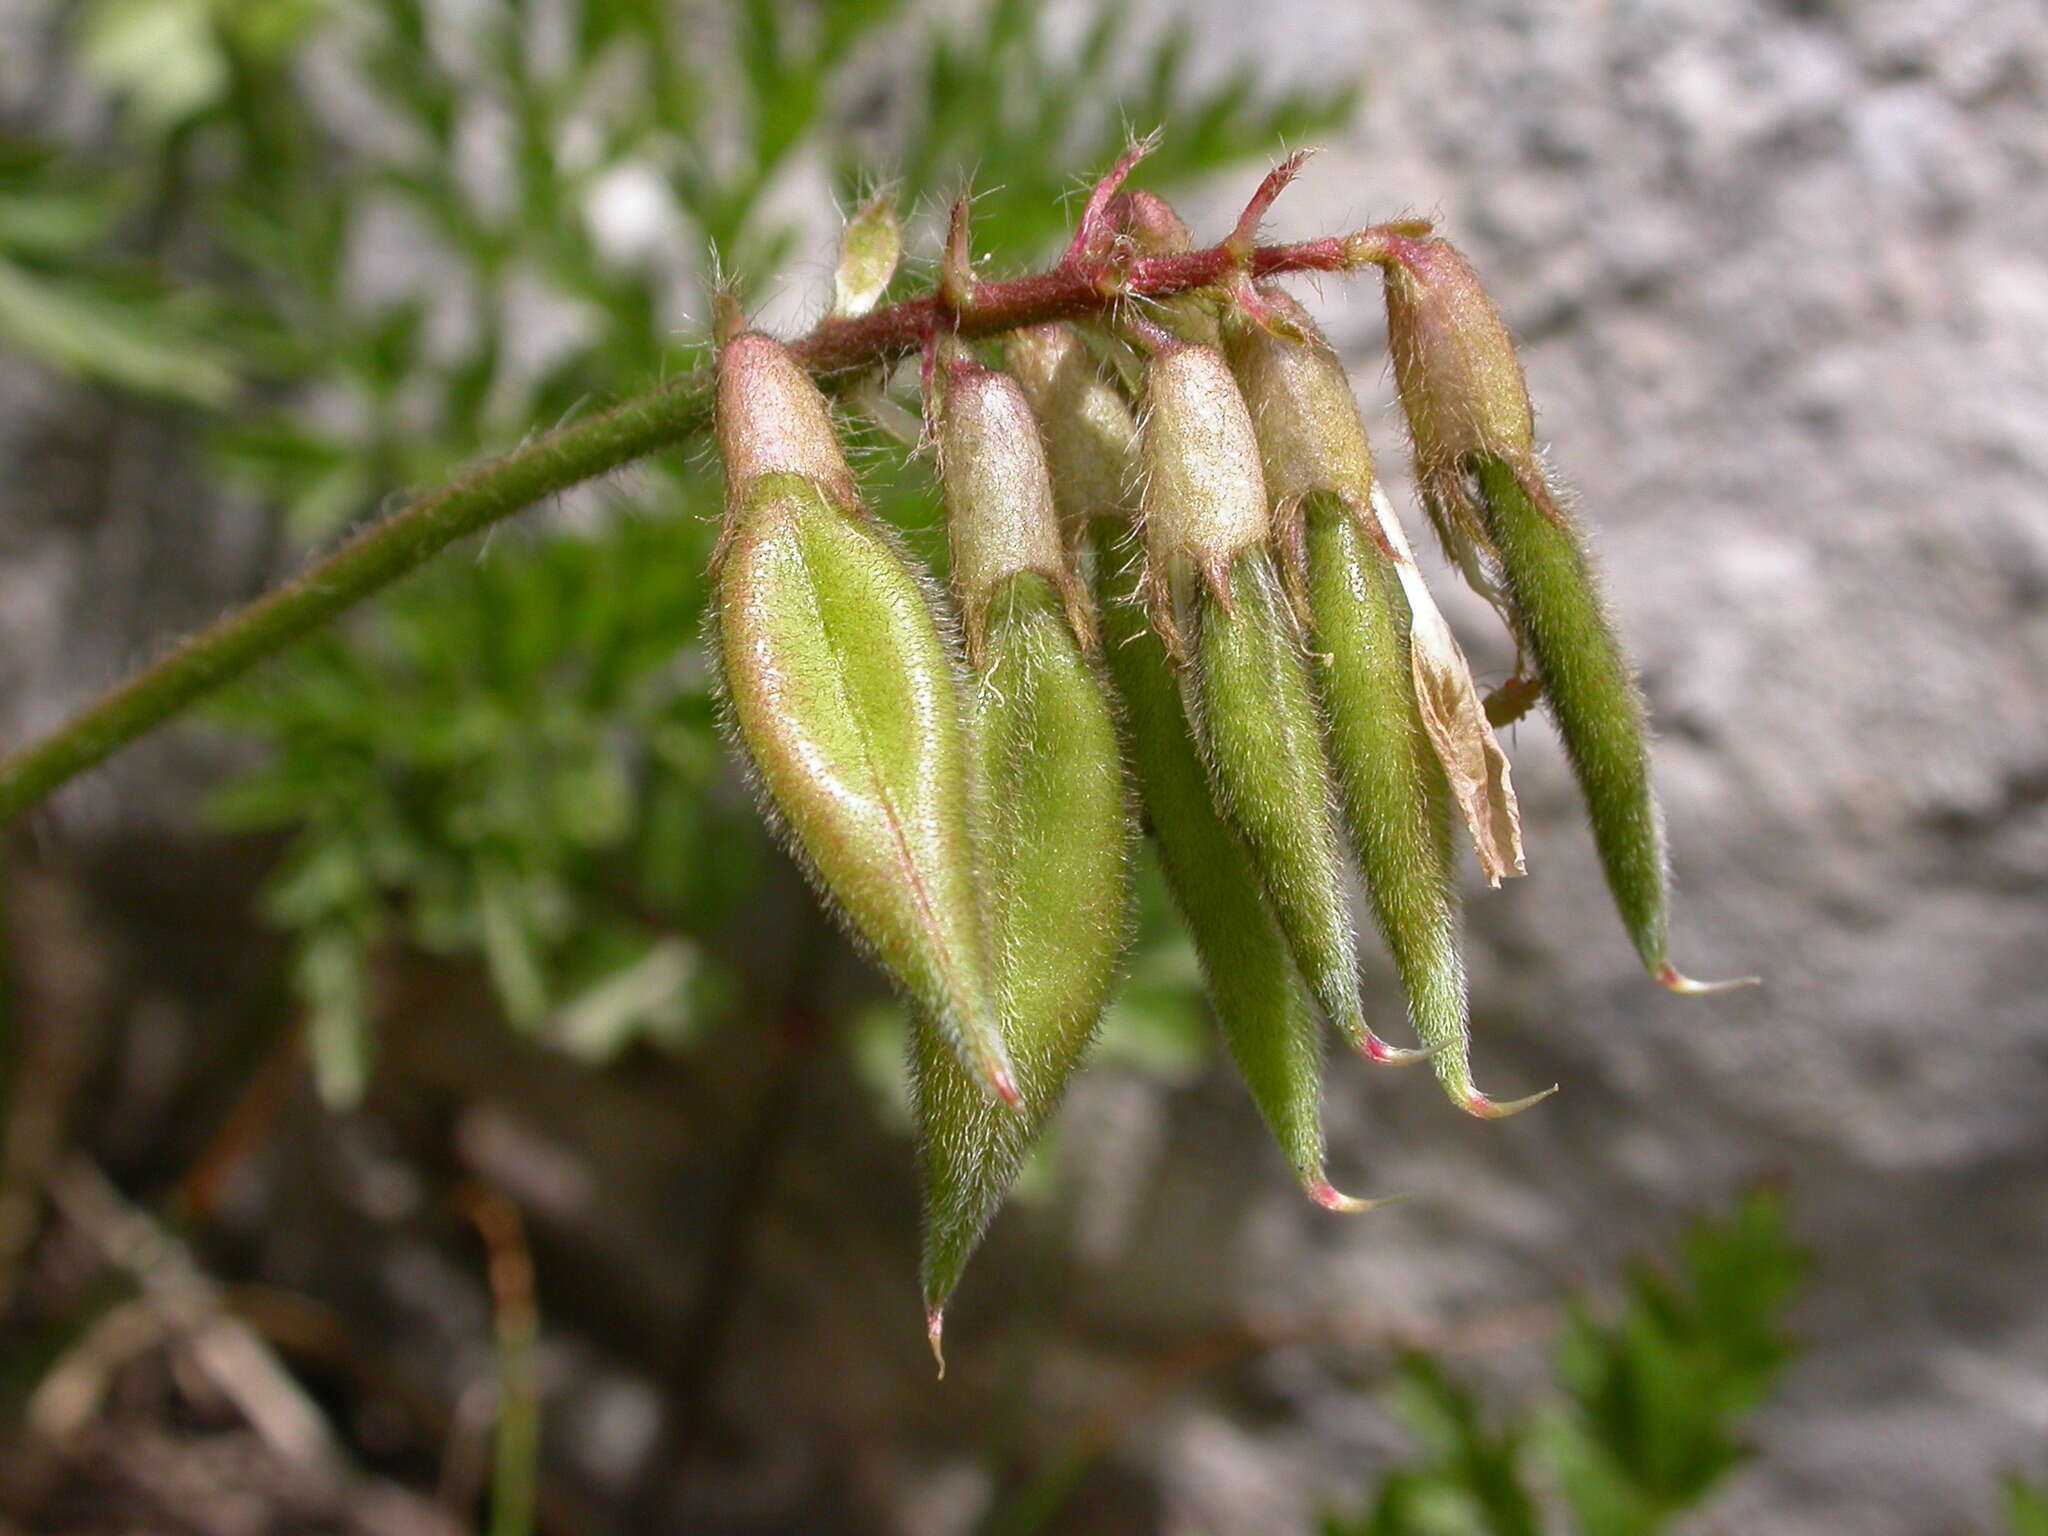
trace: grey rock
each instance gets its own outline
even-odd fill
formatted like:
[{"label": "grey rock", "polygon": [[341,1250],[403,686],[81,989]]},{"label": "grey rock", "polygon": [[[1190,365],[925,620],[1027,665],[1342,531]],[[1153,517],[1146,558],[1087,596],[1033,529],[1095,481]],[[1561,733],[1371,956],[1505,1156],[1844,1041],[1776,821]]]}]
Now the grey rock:
[{"label": "grey rock", "polygon": [[[2039,1466],[2048,1408],[2048,412],[2048,35],[2037,0],[1732,1],[1311,0],[1265,10],[1248,38],[1238,0],[1190,8],[1219,56],[1251,50],[1273,78],[1364,78],[1363,107],[1273,215],[1283,235],[1419,211],[1466,247],[1523,338],[1543,436],[1596,532],[1662,735],[1657,755],[1679,883],[1678,959],[1702,975],[1760,971],[1763,989],[1704,1002],[1665,998],[1641,979],[1607,905],[1560,754],[1540,719],[1513,732],[1532,874],[1503,892],[1471,891],[1480,1080],[1501,1094],[1561,1081],[1556,1100],[1504,1126],[1463,1121],[1421,1079],[1331,1065],[1332,1175],[1345,1187],[1417,1197],[1371,1218],[1337,1221],[1299,1200],[1241,1093],[1218,1072],[1175,1092],[1121,1074],[1083,1085],[1070,1115],[1076,1172],[1043,1209],[1005,1214],[958,1305],[947,1389],[930,1389],[913,1312],[904,1152],[849,1083],[810,1081],[757,1237],[720,1392],[725,1447],[681,1501],[704,1518],[945,1530],[987,1498],[975,1460],[1019,1350],[1035,1365],[1020,1454],[1050,1459],[1120,1402],[1076,1518],[1097,1530],[1297,1532],[1401,1449],[1372,1392],[1392,1341],[1428,1342],[1510,1394],[1534,1388],[1560,1290],[1611,1287],[1621,1266],[1758,1176],[1784,1179],[1817,1270],[1798,1323],[1810,1347],[1758,1429],[1759,1455],[1700,1529],[1897,1536],[1984,1525],[2000,1470]],[[260,520],[172,477],[161,424],[106,421],[68,391],[0,368],[0,721],[17,741],[275,568]],[[559,1072],[462,1025],[409,1042],[393,1069],[412,1090],[503,1105],[538,1132],[472,1114],[459,1146],[482,1170],[605,1189],[607,1209],[536,1224],[580,1259],[549,1317],[613,1352],[578,1421],[604,1426],[605,1480],[646,1453],[645,1396],[692,1296],[735,1122],[679,1130],[669,1082],[596,1077],[564,1106]],[[1397,494],[1407,490],[1373,286],[1324,283],[1318,309],[1349,356]],[[480,1338],[483,1301],[449,1265],[414,1254],[373,1264],[405,1336]],[[52,813],[81,842],[186,815],[161,795],[164,758],[138,754]],[[272,1237],[315,1270],[370,1219],[333,1191]],[[1513,653],[1476,600],[1449,603],[1482,673],[1504,677]],[[327,1130],[296,1155],[331,1171],[350,1135]],[[1228,218],[1235,186],[1189,201],[1201,228]],[[1375,957],[1377,1016],[1400,1013]]]}]

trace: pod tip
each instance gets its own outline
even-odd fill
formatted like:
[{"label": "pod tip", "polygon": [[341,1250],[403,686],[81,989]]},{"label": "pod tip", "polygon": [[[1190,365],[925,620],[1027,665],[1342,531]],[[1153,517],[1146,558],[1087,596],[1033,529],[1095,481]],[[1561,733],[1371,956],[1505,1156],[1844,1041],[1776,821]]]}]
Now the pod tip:
[{"label": "pod tip", "polygon": [[1687,977],[1666,961],[1654,977],[1658,984],[1674,994],[1685,996],[1708,996],[1754,986],[1761,985],[1761,977],[1755,975],[1716,981],[1703,981]]},{"label": "pod tip", "polygon": [[1495,1101],[1483,1093],[1474,1090],[1461,1101],[1461,1107],[1469,1114],[1477,1118],[1496,1121],[1510,1117],[1536,1105],[1558,1092],[1559,1084],[1554,1084],[1547,1088],[1510,1101]]},{"label": "pod tip", "polygon": [[1403,1194],[1373,1199],[1363,1199],[1346,1195],[1336,1189],[1319,1171],[1305,1181],[1308,1194],[1319,1205],[1332,1212],[1356,1214],[1403,1202],[1410,1197]]},{"label": "pod tip", "polygon": [[943,1380],[947,1371],[943,1350],[944,1309],[934,1307],[927,1313],[926,1330],[929,1347],[936,1363],[938,1379]]},{"label": "pod tip", "polygon": [[989,1087],[997,1099],[1010,1109],[1019,1111],[1023,1110],[1023,1097],[1009,1068],[1004,1064],[998,1062],[989,1064]]},{"label": "pod tip", "polygon": [[1407,1066],[1431,1059],[1445,1048],[1445,1043],[1427,1047],[1411,1048],[1393,1046],[1368,1029],[1358,1043],[1359,1052],[1369,1061],[1377,1065]]}]

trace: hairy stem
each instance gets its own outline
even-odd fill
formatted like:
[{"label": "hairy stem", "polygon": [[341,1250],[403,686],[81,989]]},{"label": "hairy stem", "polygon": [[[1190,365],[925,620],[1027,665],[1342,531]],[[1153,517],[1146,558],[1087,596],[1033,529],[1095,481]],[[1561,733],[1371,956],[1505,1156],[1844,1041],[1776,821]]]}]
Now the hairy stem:
[{"label": "hairy stem", "polygon": [[365,529],[287,582],[201,631],[37,743],[0,764],[0,821],[11,819],[60,786],[344,611],[427,562],[451,543],[547,497],[687,436],[709,423],[709,374],[694,374],[681,383],[539,438]]},{"label": "hairy stem", "polygon": [[[712,376],[701,369],[657,391],[528,442],[360,532],[289,581],[204,629],[47,736],[0,762],[0,824],[11,820],[60,787],[323,624],[425,564],[448,545],[570,487],[687,439],[709,425]],[[882,307],[855,319],[827,319],[791,349],[821,382],[852,376],[912,352],[942,327],[970,337],[1101,314],[1123,302],[1163,298],[1248,275],[1254,279],[1296,272],[1342,272],[1379,260],[1407,225],[1290,245],[1214,249],[1155,257],[1074,254],[1044,273],[1008,282],[979,283]]]}]

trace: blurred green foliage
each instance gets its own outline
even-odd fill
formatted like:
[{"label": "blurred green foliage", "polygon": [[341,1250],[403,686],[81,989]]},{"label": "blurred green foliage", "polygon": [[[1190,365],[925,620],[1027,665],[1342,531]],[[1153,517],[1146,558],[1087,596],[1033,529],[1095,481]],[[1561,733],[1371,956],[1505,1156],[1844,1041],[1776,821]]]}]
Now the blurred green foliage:
[{"label": "blurred green foliage", "polygon": [[229,404],[237,386],[229,352],[207,335],[215,307],[196,292],[178,289],[142,264],[108,256],[104,249],[133,195],[122,177],[77,166],[48,147],[0,139],[0,346],[30,355],[72,376],[122,389],[215,408]]},{"label": "blurred green foliage", "polygon": [[1648,1265],[1633,1272],[1617,1315],[1605,1321],[1576,1303],[1554,1359],[1555,1398],[1517,1419],[1494,1424],[1477,1397],[1430,1357],[1412,1354],[1402,1365],[1391,1405],[1419,1444],[1418,1460],[1384,1478],[1366,1511],[1323,1522],[1323,1536],[1537,1536],[1549,1528],[1540,1489],[1555,1498],[1577,1536],[1653,1536],[1695,1511],[1748,1453],[1745,1433],[1750,1415],[1764,1403],[1794,1353],[1782,1321],[1800,1286],[1806,1262],[1788,1235],[1783,1201],[1775,1194],[1759,1192],[1723,1219],[1700,1222],[1683,1243],[1674,1275]]},{"label": "blurred green foliage", "polygon": [[[1083,174],[1107,167],[1134,127],[1169,127],[1147,179],[1169,189],[1340,121],[1351,95],[1262,91],[1247,69],[1194,85],[1185,31],[1139,37],[1120,6],[1105,6],[1077,37],[1056,37],[1030,0],[992,0],[943,25],[895,0],[575,0],[563,6],[411,0],[87,0],[70,18],[74,61],[113,107],[119,171],[79,171],[82,156],[21,147],[0,206],[0,340],[92,380],[177,401],[224,484],[273,508],[299,542],[327,539],[411,488],[701,361],[703,298],[715,269],[756,302],[786,281],[815,287],[835,231],[825,213],[889,184],[929,250],[938,209],[973,178],[979,249],[1022,266],[1062,236]],[[450,559],[236,691],[213,719],[266,746],[261,763],[219,798],[222,825],[290,835],[265,910],[295,937],[294,971],[323,1088],[339,1103],[360,1093],[373,1056],[377,957],[393,944],[482,961],[510,1022],[599,1060],[637,1039],[684,1040],[736,996],[721,940],[746,923],[768,847],[723,763],[700,637],[718,490],[707,465],[672,454],[529,519],[475,557]],[[1171,1063],[1199,1040],[1193,973],[1154,909],[1158,937],[1120,1011],[1134,1054]],[[929,475],[854,433],[871,496],[929,558],[943,557]]]},{"label": "blurred green foliage", "polygon": [[2048,1536],[2048,1489],[2015,1476],[2005,1484],[2006,1529],[2009,1536]]}]

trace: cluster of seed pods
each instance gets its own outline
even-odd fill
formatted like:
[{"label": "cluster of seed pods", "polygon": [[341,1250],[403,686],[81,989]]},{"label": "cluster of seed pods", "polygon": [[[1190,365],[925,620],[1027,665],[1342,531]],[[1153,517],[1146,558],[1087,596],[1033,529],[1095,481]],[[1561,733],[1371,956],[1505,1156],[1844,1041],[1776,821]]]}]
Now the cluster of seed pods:
[{"label": "cluster of seed pods", "polygon": [[[1337,1211],[1371,1207],[1333,1188],[1324,1172],[1321,1038],[1325,1022],[1371,1063],[1428,1060],[1449,1099],[1472,1115],[1499,1119],[1548,1095],[1496,1102],[1471,1081],[1454,831],[1462,827],[1490,884],[1524,870],[1514,789],[1494,728],[1544,698],[1566,745],[1624,928],[1651,976],[1676,992],[1712,990],[1677,973],[1666,954],[1667,873],[1642,706],[1582,535],[1538,458],[1522,369],[1496,308],[1454,248],[1416,227],[1380,243],[1394,367],[1427,513],[1449,556],[1509,622],[1523,661],[1514,680],[1483,699],[1383,490],[1343,365],[1297,302],[1245,274],[1225,287],[1112,310],[1101,322],[1028,326],[975,347],[935,330],[924,353],[924,441],[935,450],[950,533],[950,594],[939,587],[862,504],[823,395],[786,348],[728,320],[718,356],[717,429],[728,481],[714,616],[728,715],[766,807],[828,904],[909,999],[916,1022],[911,1061],[925,1219],[923,1286],[931,1342],[974,1248],[1096,1033],[1130,936],[1131,869],[1143,828],[1194,941],[1229,1050],[1294,1174],[1315,1201]],[[1355,865],[1404,990],[1418,1049],[1390,1046],[1367,1022],[1345,883]],[[870,207],[850,226],[840,269],[839,314],[871,306],[895,267],[895,223]],[[1089,208],[1132,251],[1186,250],[1186,231],[1159,198],[1126,192]],[[972,282],[960,217],[940,288]]]}]

